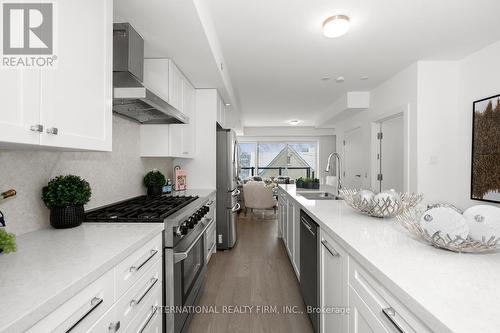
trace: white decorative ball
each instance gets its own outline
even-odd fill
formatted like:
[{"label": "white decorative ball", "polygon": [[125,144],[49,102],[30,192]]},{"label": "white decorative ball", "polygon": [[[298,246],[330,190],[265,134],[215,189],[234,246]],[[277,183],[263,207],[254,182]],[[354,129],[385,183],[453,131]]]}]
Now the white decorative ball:
[{"label": "white decorative ball", "polygon": [[440,232],[442,238],[448,235],[453,239],[460,236],[462,239],[466,239],[469,233],[469,229],[464,217],[454,209],[447,207],[437,207],[426,211],[422,216],[419,223],[422,228],[427,231],[430,236],[433,236],[436,232]]},{"label": "white decorative ball", "polygon": [[356,193],[356,197],[362,205],[362,209],[367,211],[370,210],[374,203],[373,202],[375,195],[372,191],[368,190],[360,190],[360,191]]},{"label": "white decorative ball", "polygon": [[382,204],[386,201],[389,200],[392,202],[398,202],[400,201],[400,197],[398,193],[394,190],[389,190],[378,193],[379,194],[375,195],[374,200],[380,204]]},{"label": "white decorative ball", "polygon": [[469,236],[476,240],[481,240],[484,238],[486,242],[493,236],[500,237],[500,208],[492,206],[486,205],[479,205],[468,208],[463,215],[470,230]]}]

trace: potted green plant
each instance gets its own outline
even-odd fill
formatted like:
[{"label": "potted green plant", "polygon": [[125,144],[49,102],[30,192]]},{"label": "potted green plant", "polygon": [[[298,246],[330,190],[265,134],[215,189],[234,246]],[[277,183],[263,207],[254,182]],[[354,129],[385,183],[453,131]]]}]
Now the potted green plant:
[{"label": "potted green plant", "polygon": [[304,181],[303,177],[301,177],[297,179],[296,182],[296,187],[299,188],[304,188]]},{"label": "potted green plant", "polygon": [[144,184],[147,188],[147,194],[150,196],[161,196],[163,192],[163,187],[166,183],[166,179],[165,177],[160,171],[156,170],[152,170],[145,175],[144,180]]},{"label": "potted green plant", "polygon": [[45,204],[50,210],[50,222],[53,227],[59,229],[75,227],[81,225],[84,219],[84,210],[83,205],[89,201],[91,196],[91,189],[89,183],[85,180],[78,176],[72,175],[58,176],[50,180],[48,184],[42,191],[42,198]]},{"label": "potted green plant", "polygon": [[3,253],[15,252],[17,249],[15,238],[16,238],[14,234],[6,232],[3,228],[0,228],[0,253],[5,252]]}]

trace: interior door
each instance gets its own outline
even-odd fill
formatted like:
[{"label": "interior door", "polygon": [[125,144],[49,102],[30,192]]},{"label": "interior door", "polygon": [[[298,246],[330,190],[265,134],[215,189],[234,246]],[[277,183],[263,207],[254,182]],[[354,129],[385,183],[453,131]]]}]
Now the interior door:
[{"label": "interior door", "polygon": [[358,189],[363,187],[363,161],[362,138],[362,129],[359,127],[345,133],[344,142],[344,157],[343,180],[343,186],[346,188],[354,188]]},{"label": "interior door", "polygon": [[403,115],[386,120],[380,123],[380,134],[378,137],[380,141],[380,153],[379,151],[380,165],[379,174],[382,175],[379,179],[379,190],[395,189],[396,191],[403,192],[404,190],[404,126]]}]

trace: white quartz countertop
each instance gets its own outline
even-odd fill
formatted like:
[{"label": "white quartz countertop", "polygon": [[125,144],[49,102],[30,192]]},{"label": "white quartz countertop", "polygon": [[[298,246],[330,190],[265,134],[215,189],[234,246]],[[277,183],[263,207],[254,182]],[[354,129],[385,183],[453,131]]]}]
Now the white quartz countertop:
[{"label": "white quartz countertop", "polygon": [[84,223],[80,227],[59,230],[48,228],[22,235],[17,238],[18,252],[0,255],[0,332],[22,332],[54,310],[86,286],[108,271],[163,230],[163,223],[129,224]]},{"label": "white quartz countertop", "polygon": [[[325,200],[308,200],[296,193],[295,185],[280,185],[304,210],[310,216],[354,258],[426,325],[432,330],[438,332],[453,332],[462,333],[478,332],[487,333],[500,332],[500,253],[480,254],[460,254],[438,249],[420,242],[411,236],[391,219],[378,219],[358,214],[343,201]],[[321,189],[334,193],[334,188],[323,185]]]}]

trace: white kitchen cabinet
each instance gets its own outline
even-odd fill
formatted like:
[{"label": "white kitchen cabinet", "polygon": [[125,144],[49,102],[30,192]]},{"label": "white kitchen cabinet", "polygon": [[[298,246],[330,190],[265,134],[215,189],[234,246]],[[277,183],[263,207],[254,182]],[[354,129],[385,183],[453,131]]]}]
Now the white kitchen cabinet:
[{"label": "white kitchen cabinet", "polygon": [[110,151],[112,147],[112,47],[113,1],[91,0],[87,1],[67,0],[56,0],[57,6],[55,12],[57,24],[55,29],[57,46],[54,51],[58,59],[55,68],[46,68],[27,71],[19,69],[3,70],[0,78],[2,109],[0,116],[0,142],[39,145],[67,149]]},{"label": "white kitchen cabinet", "polygon": [[[40,136],[39,132],[33,131],[40,122],[40,70],[31,69],[29,70],[2,70],[0,77],[0,99],[2,103],[0,110],[0,142],[27,144],[38,145],[40,141]],[[31,126],[34,126],[32,131]]]},{"label": "white kitchen cabinet", "polygon": [[293,264],[294,242],[294,230],[294,206],[292,202],[292,200],[288,200],[287,215],[287,232],[286,236],[287,242],[287,249],[289,257]]},{"label": "white kitchen cabinet", "polygon": [[321,332],[325,333],[334,332],[348,332],[348,320],[349,316],[346,312],[348,308],[349,301],[348,296],[348,254],[327,234],[321,229],[320,240],[321,238],[320,263],[320,303],[322,309],[330,309],[320,315],[320,322]]},{"label": "white kitchen cabinet", "polygon": [[163,284],[162,277],[162,234],[160,233],[113,268],[79,292],[54,311],[33,325],[27,332],[65,332],[71,329],[72,332],[105,332],[128,331],[126,327],[141,327],[147,324],[147,332],[161,332],[161,314],[158,310],[152,317],[151,310],[162,305]]},{"label": "white kitchen cabinet", "polygon": [[169,104],[180,111],[184,113],[183,106],[183,82],[184,78],[181,72],[175,64],[170,59],[169,64],[169,70],[168,74],[169,82],[168,88],[169,92],[169,101],[168,99]]},{"label": "white kitchen cabinet", "polygon": [[282,239],[293,268],[298,278],[300,277],[300,250],[298,237],[300,237],[299,232],[300,209],[298,205],[295,204],[293,200],[288,199],[286,194],[283,191],[279,190],[278,201],[278,221],[279,235]]},{"label": "white kitchen cabinet", "polygon": [[189,124],[141,125],[141,156],[146,157],[162,157],[193,158],[196,151],[196,115],[195,111],[196,103],[196,90],[173,62],[171,59],[161,58],[153,58],[145,60],[144,84],[156,94],[162,98],[189,118]]},{"label": "white kitchen cabinet", "polygon": [[365,271],[355,260],[349,259],[349,301],[353,312],[350,316],[349,331],[353,333],[365,332],[355,328],[368,326],[374,332],[410,332],[427,333],[432,331],[422,322],[401,302],[397,299],[370,274]]},{"label": "white kitchen cabinet", "polygon": [[226,122],[226,104],[219,94],[218,96],[217,103],[217,121],[222,128],[228,128]]}]

